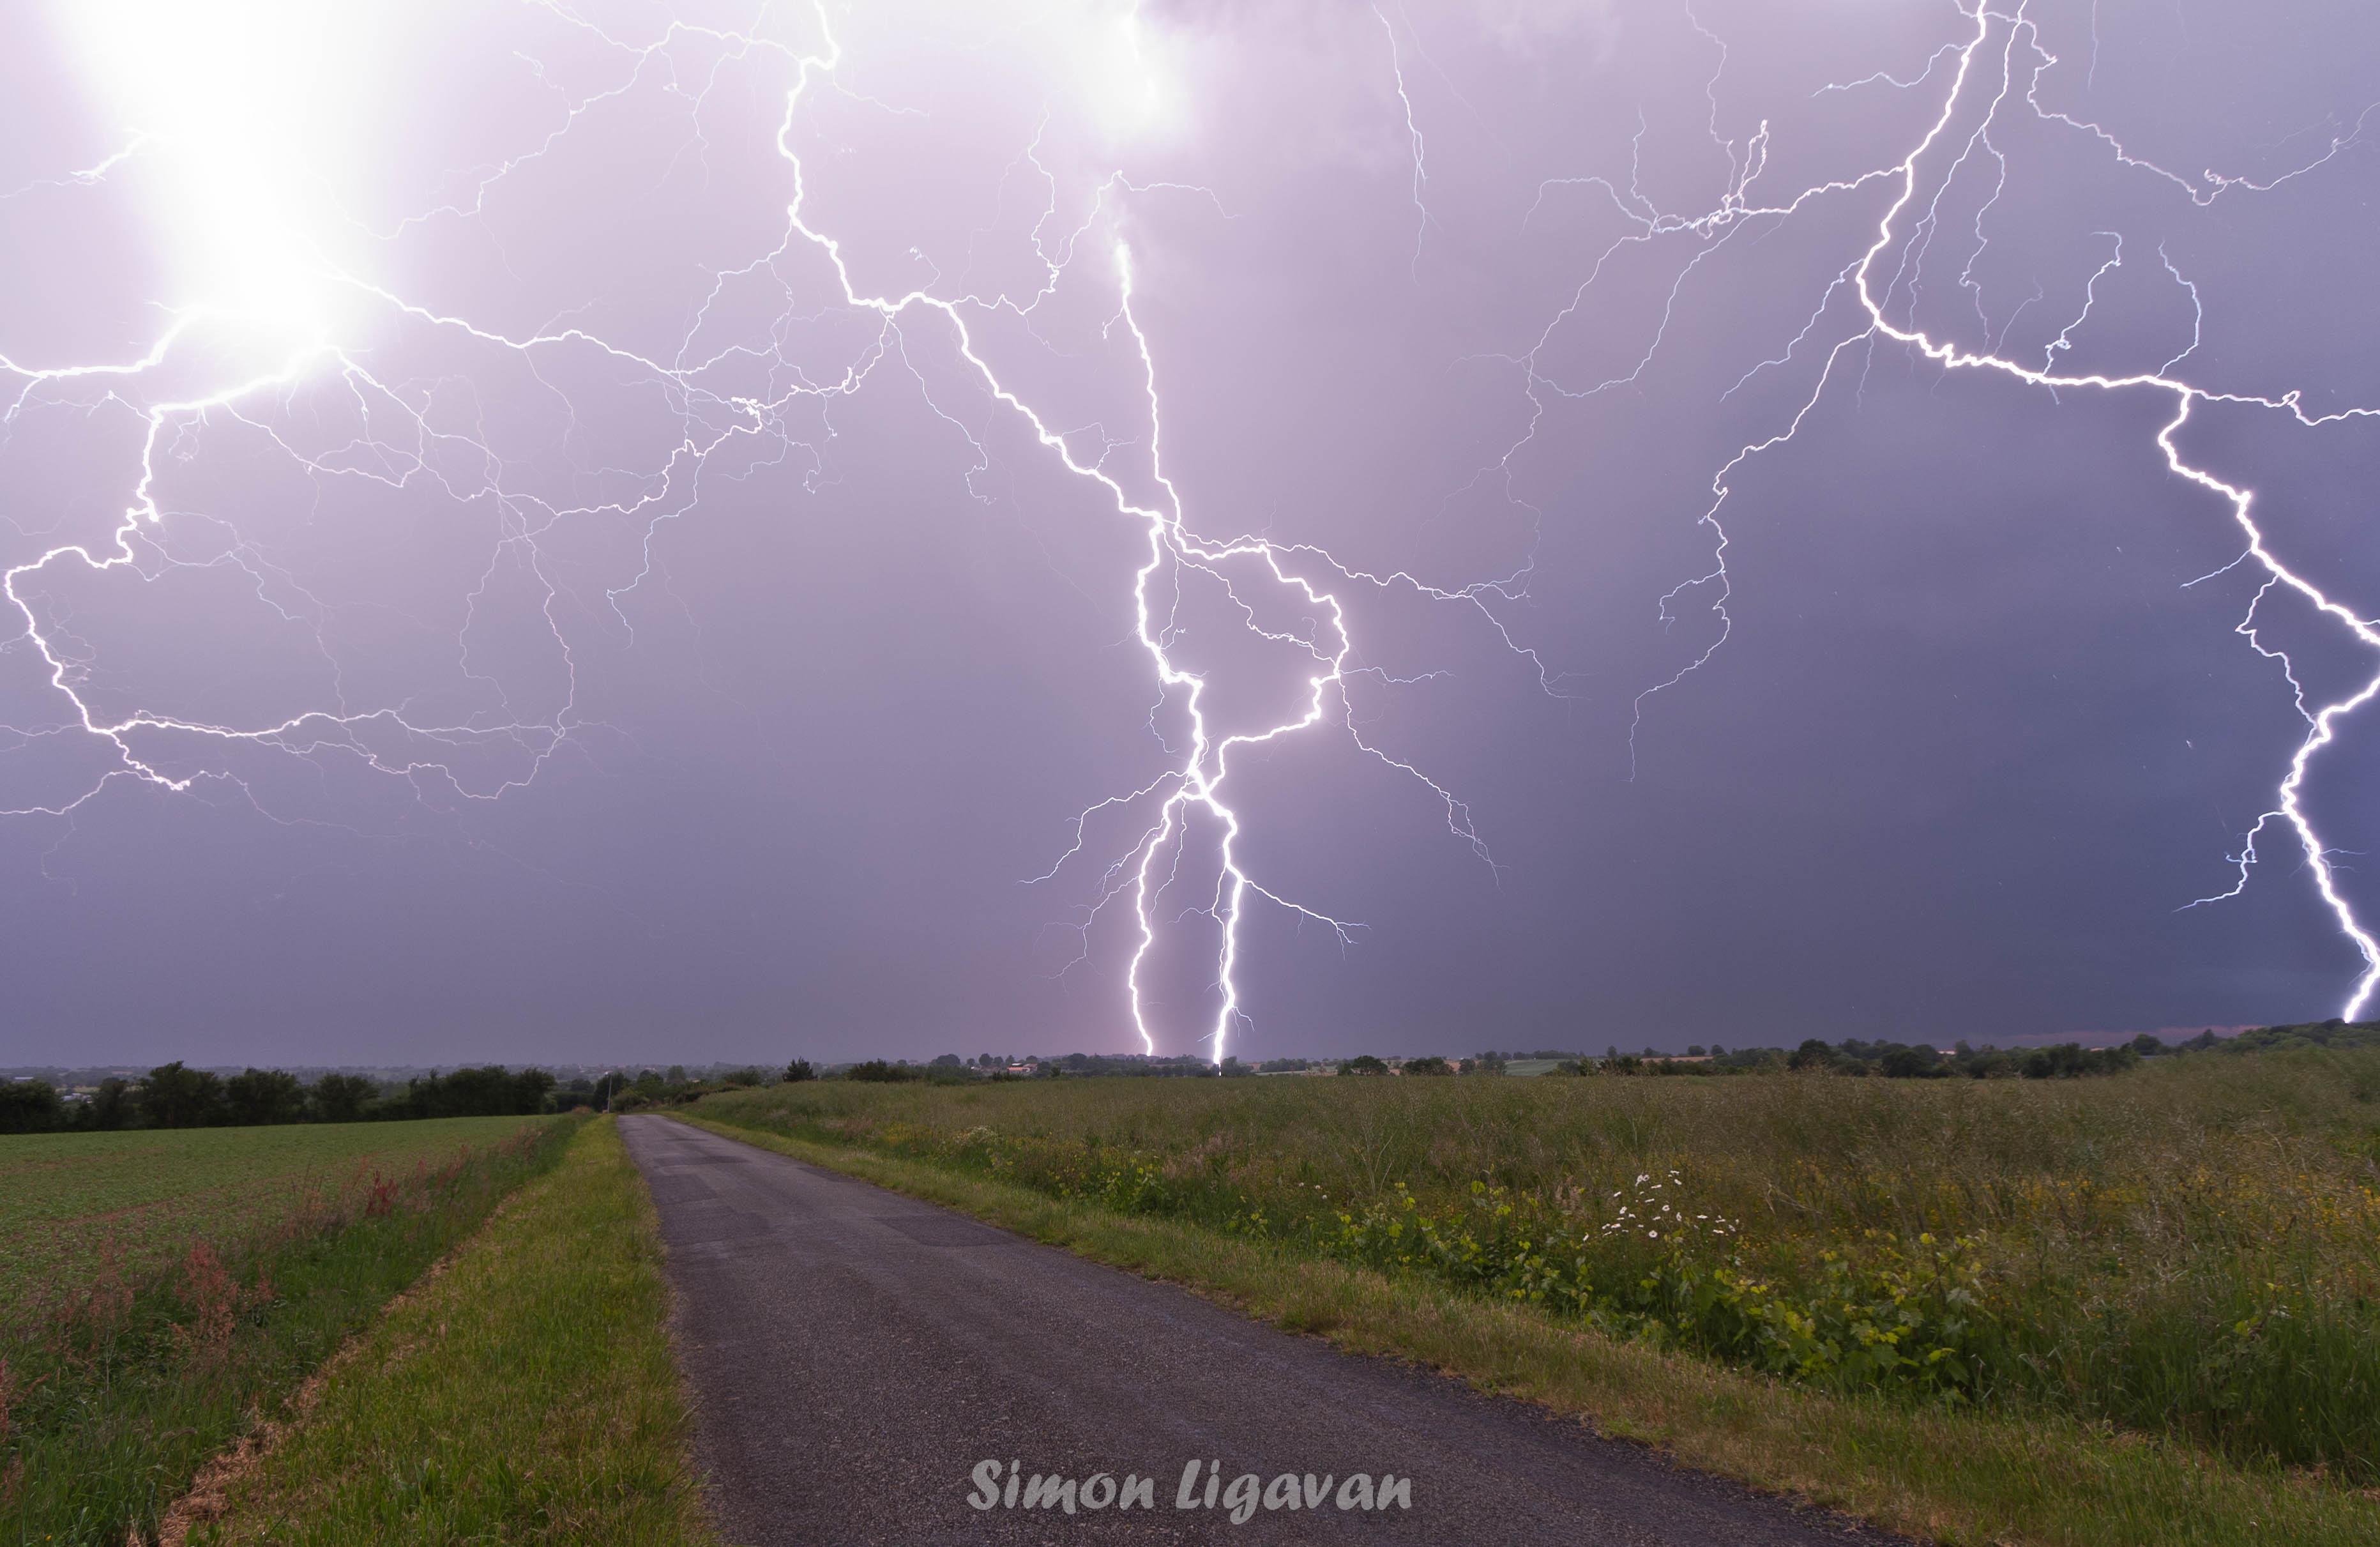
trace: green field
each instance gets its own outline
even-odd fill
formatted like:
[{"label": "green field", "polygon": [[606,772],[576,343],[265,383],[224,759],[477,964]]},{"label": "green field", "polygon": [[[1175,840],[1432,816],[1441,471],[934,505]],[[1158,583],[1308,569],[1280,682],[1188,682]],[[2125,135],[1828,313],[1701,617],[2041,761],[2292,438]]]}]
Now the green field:
[{"label": "green field", "polygon": [[492,1117],[409,1122],[0,1136],[0,1322],[45,1307],[88,1284],[111,1254],[117,1273],[130,1277],[181,1259],[196,1237],[222,1246],[243,1242],[311,1209],[327,1209],[374,1175],[405,1176],[448,1161],[465,1145],[484,1145],[517,1132],[534,1118]]},{"label": "green field", "polygon": [[1881,1080],[1815,1073],[1708,1080],[1605,1078],[1062,1080],[961,1086],[812,1082],[710,1097],[691,1110],[702,1117],[1260,1245],[1281,1261],[1333,1262],[1525,1310],[1547,1323],[1762,1377],[1816,1395],[1884,1401],[1912,1414],[1959,1410],[2026,1415],[2161,1437],[2234,1465],[2372,1488],[2380,1470],[2380,1054],[2314,1051],[2152,1062],[2126,1076],[2089,1080]]},{"label": "green field", "polygon": [[395,1295],[473,1234],[513,1188],[553,1166],[577,1119],[514,1117],[428,1123],[47,1136],[4,1140],[11,1219],[35,1221],[34,1234],[90,1237],[32,1243],[41,1275],[19,1291],[15,1316],[0,1322],[0,1541],[106,1544],[149,1540],[163,1514],[211,1456],[280,1418],[305,1378]]}]

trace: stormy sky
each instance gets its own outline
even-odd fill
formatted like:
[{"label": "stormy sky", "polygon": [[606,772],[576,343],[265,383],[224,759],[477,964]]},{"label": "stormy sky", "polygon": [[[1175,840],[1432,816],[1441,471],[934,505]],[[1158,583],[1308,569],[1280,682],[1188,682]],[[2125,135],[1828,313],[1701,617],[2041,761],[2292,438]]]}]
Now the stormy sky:
[{"label": "stormy sky", "polygon": [[1948,0],[1482,0],[1470,4],[60,4],[0,16],[0,1063],[753,1059],[1074,1050],[1314,1054],[2014,1036],[2322,1018],[2350,1005],[2380,907],[2380,721],[2355,707],[2380,667],[2380,573],[2367,534],[2375,438],[2380,16],[2350,3],[2072,0],[1974,15]]}]

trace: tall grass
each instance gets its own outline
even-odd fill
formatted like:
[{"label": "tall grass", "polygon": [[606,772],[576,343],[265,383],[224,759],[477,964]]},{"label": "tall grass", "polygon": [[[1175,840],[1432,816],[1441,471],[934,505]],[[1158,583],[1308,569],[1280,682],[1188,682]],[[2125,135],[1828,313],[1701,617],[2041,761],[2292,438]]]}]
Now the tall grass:
[{"label": "tall grass", "polygon": [[1957,1404],[2039,1407],[2133,1429],[2171,1431],[2242,1458],[2326,1469],[2364,1485],[2380,1479],[2380,1054],[2314,1052],[2155,1062],[2127,1077],[2092,1081],[1888,1081],[1810,1074],[1698,1081],[1606,1078],[1089,1080],[953,1088],[812,1082],[706,1099],[706,1117],[919,1159],[1140,1214],[1163,1216],[1544,1307],[1629,1339],[1694,1351],[1817,1385]]},{"label": "tall grass", "polygon": [[305,1376],[395,1294],[479,1226],[511,1188],[554,1164],[574,1124],[566,1119],[530,1120],[510,1138],[391,1174],[368,1173],[345,1190],[285,1212],[266,1232],[242,1239],[190,1242],[176,1266],[126,1270],[108,1261],[79,1289],[0,1333],[0,1543],[105,1543],[144,1539],[204,1462],[261,1419],[273,1417]]}]

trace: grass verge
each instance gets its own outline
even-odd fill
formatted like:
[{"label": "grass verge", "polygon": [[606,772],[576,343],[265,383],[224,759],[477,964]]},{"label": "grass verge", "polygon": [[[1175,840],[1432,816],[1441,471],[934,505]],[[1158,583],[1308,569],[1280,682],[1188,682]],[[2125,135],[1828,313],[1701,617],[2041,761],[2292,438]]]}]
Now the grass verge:
[{"label": "grass verge", "polygon": [[437,1279],[398,1303],[328,1372],[311,1409],[245,1474],[227,1483],[222,1518],[191,1530],[190,1544],[306,1544],[594,1541],[662,1547],[710,1543],[690,1467],[690,1428],[667,1334],[668,1300],[653,1204],[610,1118],[583,1126],[553,1172],[524,1188]]},{"label": "grass verge", "polygon": [[1998,1413],[1827,1395],[1598,1334],[1530,1307],[1483,1299],[1439,1283],[1322,1260],[1171,1220],[1134,1216],[907,1159],[681,1115],[679,1120],[949,1207],[1144,1276],[1178,1283],[1257,1320],[1326,1337],[1345,1350],[1405,1358],[1589,1421],[1598,1432],[1656,1444],[1686,1465],[1848,1512],[1893,1529],[1949,1543],[2042,1543],[2048,1547],[2251,1547],[2284,1541],[2305,1547],[2362,1547],[2380,1539],[2380,1502],[2306,1472],[2244,1467],[2178,1440],[2145,1437],[2054,1415]]},{"label": "grass verge", "polygon": [[152,1537],[165,1508],[212,1456],[279,1416],[307,1376],[396,1294],[477,1229],[508,1191],[557,1161],[573,1125],[563,1119],[513,1121],[505,1139],[468,1150],[451,1142],[437,1170],[422,1156],[412,1174],[377,1177],[338,1200],[320,1200],[245,1243],[190,1242],[181,1265],[124,1274],[110,1267],[43,1316],[0,1328],[0,1542],[120,1544]]}]

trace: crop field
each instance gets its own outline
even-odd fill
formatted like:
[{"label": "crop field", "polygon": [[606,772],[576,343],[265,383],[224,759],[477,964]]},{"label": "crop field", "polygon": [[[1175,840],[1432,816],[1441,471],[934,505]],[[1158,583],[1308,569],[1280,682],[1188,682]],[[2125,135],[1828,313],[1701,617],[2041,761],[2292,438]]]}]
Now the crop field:
[{"label": "crop field", "polygon": [[0,1541],[116,1544],[151,1539],[162,1516],[209,1458],[261,1424],[283,1419],[298,1385],[391,1297],[471,1235],[515,1187],[552,1169],[578,1122],[571,1117],[503,1117],[426,1122],[8,1137],[0,1140],[0,1235],[6,1242],[11,1313],[0,1320]]},{"label": "crop field", "polygon": [[402,1177],[443,1164],[464,1147],[490,1144],[517,1132],[529,1118],[494,1117],[409,1122],[0,1136],[0,1323],[46,1306],[89,1283],[104,1267],[128,1277],[181,1259],[196,1237],[221,1245],[247,1239],[306,1208],[326,1206],[375,1176]]},{"label": "crop field", "polygon": [[1862,1079],[1815,1073],[1704,1080],[1594,1078],[1038,1081],[965,1086],[813,1081],[708,1097],[692,1110],[710,1120],[912,1160],[1132,1214],[1174,1219],[1282,1250],[1443,1284],[1640,1345],[1682,1352],[1808,1388],[1924,1406],[2058,1414],[2369,1488],[2380,1480],[2380,1053],[2312,1052],[2159,1059],[2121,1077],[2065,1081]]}]

